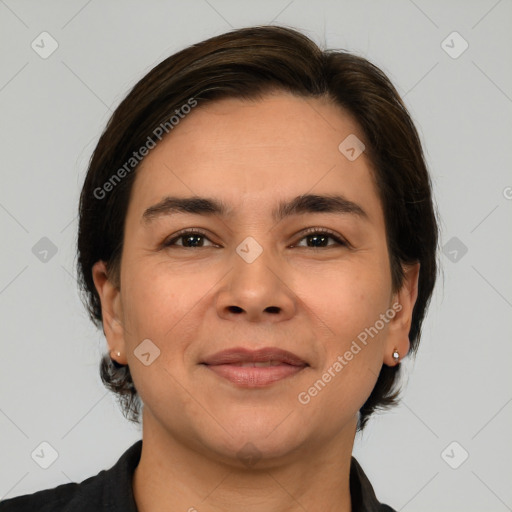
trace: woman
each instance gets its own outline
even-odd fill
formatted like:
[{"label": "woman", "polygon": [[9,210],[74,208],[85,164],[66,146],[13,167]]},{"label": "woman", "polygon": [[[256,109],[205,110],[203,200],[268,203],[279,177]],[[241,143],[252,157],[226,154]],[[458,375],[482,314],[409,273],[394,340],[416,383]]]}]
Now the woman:
[{"label": "woman", "polygon": [[364,59],[342,51],[324,51],[295,30],[272,26],[236,30],[190,47],[166,59],[143,78],[116,109],[93,154],[81,194],[78,245],[78,269],[91,319],[103,328],[110,350],[101,363],[101,379],[118,396],[127,419],[138,423],[142,411],[143,436],[111,468],[78,484],[68,484],[2,502],[0,510],[229,511],[243,507],[245,511],[384,511],[393,509],[379,502],[359,463],[351,456],[355,436],[375,410],[396,404],[400,362],[418,347],[422,322],[435,284],[438,230],[430,182],[416,130],[395,88],[380,70]]}]

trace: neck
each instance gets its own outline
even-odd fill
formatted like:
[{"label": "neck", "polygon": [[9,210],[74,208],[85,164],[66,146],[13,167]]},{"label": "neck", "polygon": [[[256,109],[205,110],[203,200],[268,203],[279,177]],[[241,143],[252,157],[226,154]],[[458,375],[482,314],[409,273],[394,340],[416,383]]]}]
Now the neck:
[{"label": "neck", "polygon": [[143,446],[140,461],[133,475],[133,490],[138,512],[156,512],[174,510],[193,512],[223,512],[238,511],[242,507],[245,512],[291,512],[309,510],[321,510],[325,512],[351,512],[349,481],[351,456],[355,432],[355,423],[347,427],[328,445],[312,440],[294,450],[294,455],[278,461],[263,456],[254,466],[240,467],[240,461],[224,461],[213,453],[201,450],[169,435],[154,418],[144,410]]}]

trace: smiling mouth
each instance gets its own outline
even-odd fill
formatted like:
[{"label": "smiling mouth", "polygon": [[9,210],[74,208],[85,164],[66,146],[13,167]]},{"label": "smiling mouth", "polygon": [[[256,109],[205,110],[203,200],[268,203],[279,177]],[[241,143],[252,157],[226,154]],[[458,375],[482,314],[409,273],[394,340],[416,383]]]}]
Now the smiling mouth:
[{"label": "smiling mouth", "polygon": [[227,349],[206,357],[201,364],[207,368],[218,377],[234,384],[238,387],[247,388],[256,388],[268,386],[279,381],[290,378],[304,370],[309,364],[294,353],[274,346],[268,346],[257,350],[247,347],[235,347]]}]

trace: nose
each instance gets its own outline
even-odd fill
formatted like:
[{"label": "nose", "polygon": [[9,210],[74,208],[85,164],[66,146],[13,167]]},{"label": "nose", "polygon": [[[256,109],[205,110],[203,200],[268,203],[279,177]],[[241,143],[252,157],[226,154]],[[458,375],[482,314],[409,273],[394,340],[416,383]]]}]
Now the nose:
[{"label": "nose", "polygon": [[292,281],[290,272],[285,263],[269,250],[265,250],[254,260],[246,260],[237,253],[232,258],[233,267],[227,276],[223,287],[219,290],[216,302],[218,316],[222,318],[239,321],[264,322],[277,322],[290,319],[296,314],[297,298],[292,289]]}]

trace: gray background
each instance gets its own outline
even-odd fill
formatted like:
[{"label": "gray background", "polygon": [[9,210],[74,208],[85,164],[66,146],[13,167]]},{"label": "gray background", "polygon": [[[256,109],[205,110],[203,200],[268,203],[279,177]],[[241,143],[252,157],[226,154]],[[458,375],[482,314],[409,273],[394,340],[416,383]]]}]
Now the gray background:
[{"label": "gray background", "polygon": [[[141,431],[123,418],[113,397],[100,383],[97,362],[107,346],[103,335],[90,324],[78,296],[75,277],[76,210],[87,161],[111,112],[137,80],[165,57],[189,44],[243,25],[274,23],[298,28],[323,45],[351,50],[373,61],[387,73],[403,96],[421,134],[441,216],[443,269],[424,329],[417,361],[406,363],[408,373],[402,406],[372,420],[364,434],[358,437],[354,452],[367,472],[380,499],[403,511],[512,511],[512,441],[511,330],[512,296],[511,253],[512,181],[510,149],[512,117],[512,4],[511,0],[451,1],[242,1],[226,0],[160,1],[0,1],[0,93],[2,154],[0,201],[2,260],[0,271],[1,352],[0,361],[0,497],[8,498],[73,481],[80,481],[112,465],[129,445],[141,437]],[[30,455],[46,440],[59,454],[48,470],[40,467]],[[30,47],[33,40],[42,47],[40,32],[48,31],[59,46],[46,60]],[[42,252],[48,245],[47,237],[57,249],[56,254]],[[454,470],[463,459],[464,449],[470,457]],[[453,59],[464,47],[464,39],[470,47]]]}]

